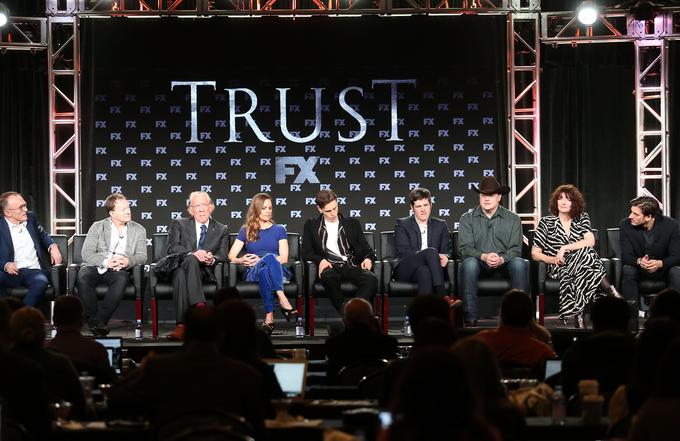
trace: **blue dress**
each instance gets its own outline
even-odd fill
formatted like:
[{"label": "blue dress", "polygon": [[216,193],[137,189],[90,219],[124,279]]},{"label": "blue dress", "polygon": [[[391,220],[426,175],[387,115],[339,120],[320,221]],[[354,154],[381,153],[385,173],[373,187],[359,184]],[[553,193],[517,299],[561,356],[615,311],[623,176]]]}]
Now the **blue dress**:
[{"label": "blue dress", "polygon": [[249,243],[246,239],[245,226],[240,229],[237,239],[245,243],[245,252],[257,255],[261,259],[253,266],[245,269],[245,280],[251,282],[258,282],[259,286],[260,295],[264,303],[264,308],[267,313],[273,311],[274,307],[275,291],[283,291],[283,284],[291,279],[292,275],[289,269],[280,263],[277,259],[279,252],[279,240],[287,240],[287,234],[285,228],[280,225],[275,224],[267,229],[260,229],[258,233],[258,240]]}]

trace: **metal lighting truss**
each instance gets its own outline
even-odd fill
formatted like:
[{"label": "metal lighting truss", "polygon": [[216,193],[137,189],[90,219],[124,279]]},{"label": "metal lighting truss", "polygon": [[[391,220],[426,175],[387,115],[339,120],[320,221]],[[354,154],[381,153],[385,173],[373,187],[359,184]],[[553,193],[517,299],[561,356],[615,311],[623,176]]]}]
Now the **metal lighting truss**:
[{"label": "metal lighting truss", "polygon": [[47,41],[46,18],[26,17],[12,17],[6,28],[0,28],[0,51],[13,50],[44,50],[47,46]]},{"label": "metal lighting truss", "polygon": [[539,6],[538,0],[521,8],[518,0],[515,5],[518,11],[508,15],[507,61],[508,88],[507,99],[509,163],[509,181],[511,189],[509,200],[510,208],[520,216],[522,223],[537,226],[541,213],[540,144],[540,101],[539,96],[540,49]]},{"label": "metal lighting truss", "polygon": [[662,8],[654,18],[649,20],[636,20],[631,16],[620,10],[606,10],[592,27],[583,25],[576,20],[575,12],[542,13],[542,42],[552,44],[575,44],[605,42],[633,42],[635,46],[635,91],[636,113],[637,179],[637,194],[651,196],[658,200],[665,214],[670,214],[670,180],[669,157],[668,108],[668,67],[667,63],[668,41],[680,38],[680,8]]}]

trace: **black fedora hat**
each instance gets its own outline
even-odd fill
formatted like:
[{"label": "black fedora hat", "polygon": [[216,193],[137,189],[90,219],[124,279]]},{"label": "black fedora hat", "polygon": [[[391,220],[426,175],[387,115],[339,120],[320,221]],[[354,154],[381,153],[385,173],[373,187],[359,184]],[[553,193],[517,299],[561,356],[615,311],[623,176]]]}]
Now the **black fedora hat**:
[{"label": "black fedora hat", "polygon": [[473,189],[478,193],[484,194],[488,195],[495,194],[507,195],[510,191],[510,187],[506,185],[501,185],[497,179],[492,176],[487,176],[481,181],[480,185]]}]

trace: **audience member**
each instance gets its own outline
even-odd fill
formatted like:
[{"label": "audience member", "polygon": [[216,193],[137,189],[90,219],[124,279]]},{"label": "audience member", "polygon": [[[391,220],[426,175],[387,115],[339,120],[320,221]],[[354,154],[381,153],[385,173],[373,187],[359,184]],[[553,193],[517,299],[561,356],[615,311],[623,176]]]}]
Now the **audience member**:
[{"label": "audience member", "polygon": [[53,321],[57,329],[57,335],[48,342],[45,346],[68,357],[78,372],[85,372],[95,377],[97,384],[117,382],[117,376],[109,361],[107,352],[103,345],[90,338],[84,337],[81,333],[83,322],[83,309],[81,301],[77,296],[59,296],[54,302]]},{"label": "audience member", "polygon": [[12,337],[14,344],[13,352],[37,363],[44,370],[48,399],[52,402],[66,401],[72,404],[71,416],[78,418],[83,418],[87,416],[84,394],[76,370],[67,357],[61,354],[45,349],[45,320],[43,314],[38,310],[32,307],[24,307],[13,313],[10,321]]},{"label": "audience member", "polygon": [[534,307],[533,303],[527,294],[520,290],[510,290],[504,295],[500,309],[500,321],[498,327],[493,330],[485,330],[476,334],[476,338],[480,338],[490,345],[497,357],[502,367],[523,367],[530,368],[532,372],[537,373],[541,371],[545,360],[556,357],[555,352],[546,344],[536,338],[531,331],[530,326],[534,312]]},{"label": "audience member", "polygon": [[500,436],[496,429],[485,421],[465,368],[457,357],[448,350],[437,349],[419,352],[408,361],[395,391],[395,397],[392,403],[393,425],[378,438],[382,441],[444,440],[450,441],[463,440],[501,440]]},{"label": "audience member", "polygon": [[261,360],[258,351],[256,335],[258,330],[255,325],[256,317],[253,308],[243,300],[227,300],[221,304],[217,311],[218,322],[220,326],[221,335],[220,352],[224,355],[246,363],[261,374],[263,382],[263,400],[267,405],[269,418],[274,418],[274,411],[270,400],[283,398],[283,393],[271,366]]},{"label": "audience member", "polygon": [[209,418],[221,412],[233,413],[243,417],[254,427],[256,439],[264,439],[264,420],[263,385],[261,376],[256,370],[242,362],[219,354],[219,327],[214,309],[209,307],[188,309],[185,320],[184,349],[180,351],[165,355],[147,356],[140,367],[123,379],[111,392],[109,404],[113,413],[143,413],[147,415],[160,437],[194,425],[199,416]]},{"label": "audience member", "polygon": [[627,302],[621,298],[611,297],[599,297],[593,302],[590,314],[594,334],[576,341],[566,351],[563,358],[561,378],[564,394],[568,398],[577,393],[579,381],[587,379],[596,379],[599,383],[599,389],[606,403],[618,387],[629,382],[633,365],[633,356],[636,347],[635,340],[628,332],[629,316],[629,307]]},{"label": "audience member", "polygon": [[394,359],[397,354],[397,340],[393,337],[382,334],[379,324],[374,316],[371,304],[364,299],[354,298],[347,302],[344,308],[343,320],[346,328],[337,335],[327,338],[325,346],[327,359],[328,359],[327,376],[329,383],[337,382],[337,374],[344,367],[359,361],[369,359]]},{"label": "audience member", "polygon": [[680,291],[670,288],[666,288],[658,293],[654,298],[650,307],[648,320],[652,320],[658,318],[667,318],[679,323],[680,323]]},{"label": "audience member", "polygon": [[5,300],[0,300],[0,395],[2,399],[2,411],[3,421],[10,419],[24,426],[32,437],[37,441],[48,440],[51,427],[44,369],[35,362],[9,351],[11,340],[10,323],[11,311]]},{"label": "audience member", "polygon": [[524,417],[520,409],[508,399],[507,392],[501,382],[501,374],[495,354],[488,344],[478,339],[467,337],[457,342],[452,349],[453,354],[457,356],[463,365],[476,397],[480,399],[485,417],[498,429],[504,441],[524,439],[525,423]]}]

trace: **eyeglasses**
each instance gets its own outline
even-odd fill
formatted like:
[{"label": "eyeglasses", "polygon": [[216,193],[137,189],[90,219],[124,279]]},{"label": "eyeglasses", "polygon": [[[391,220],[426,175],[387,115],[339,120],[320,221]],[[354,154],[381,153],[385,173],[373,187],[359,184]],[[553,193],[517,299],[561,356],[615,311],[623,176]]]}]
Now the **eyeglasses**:
[{"label": "eyeglasses", "polygon": [[13,211],[19,211],[28,210],[27,204],[23,204],[16,208],[6,208],[6,210]]}]

